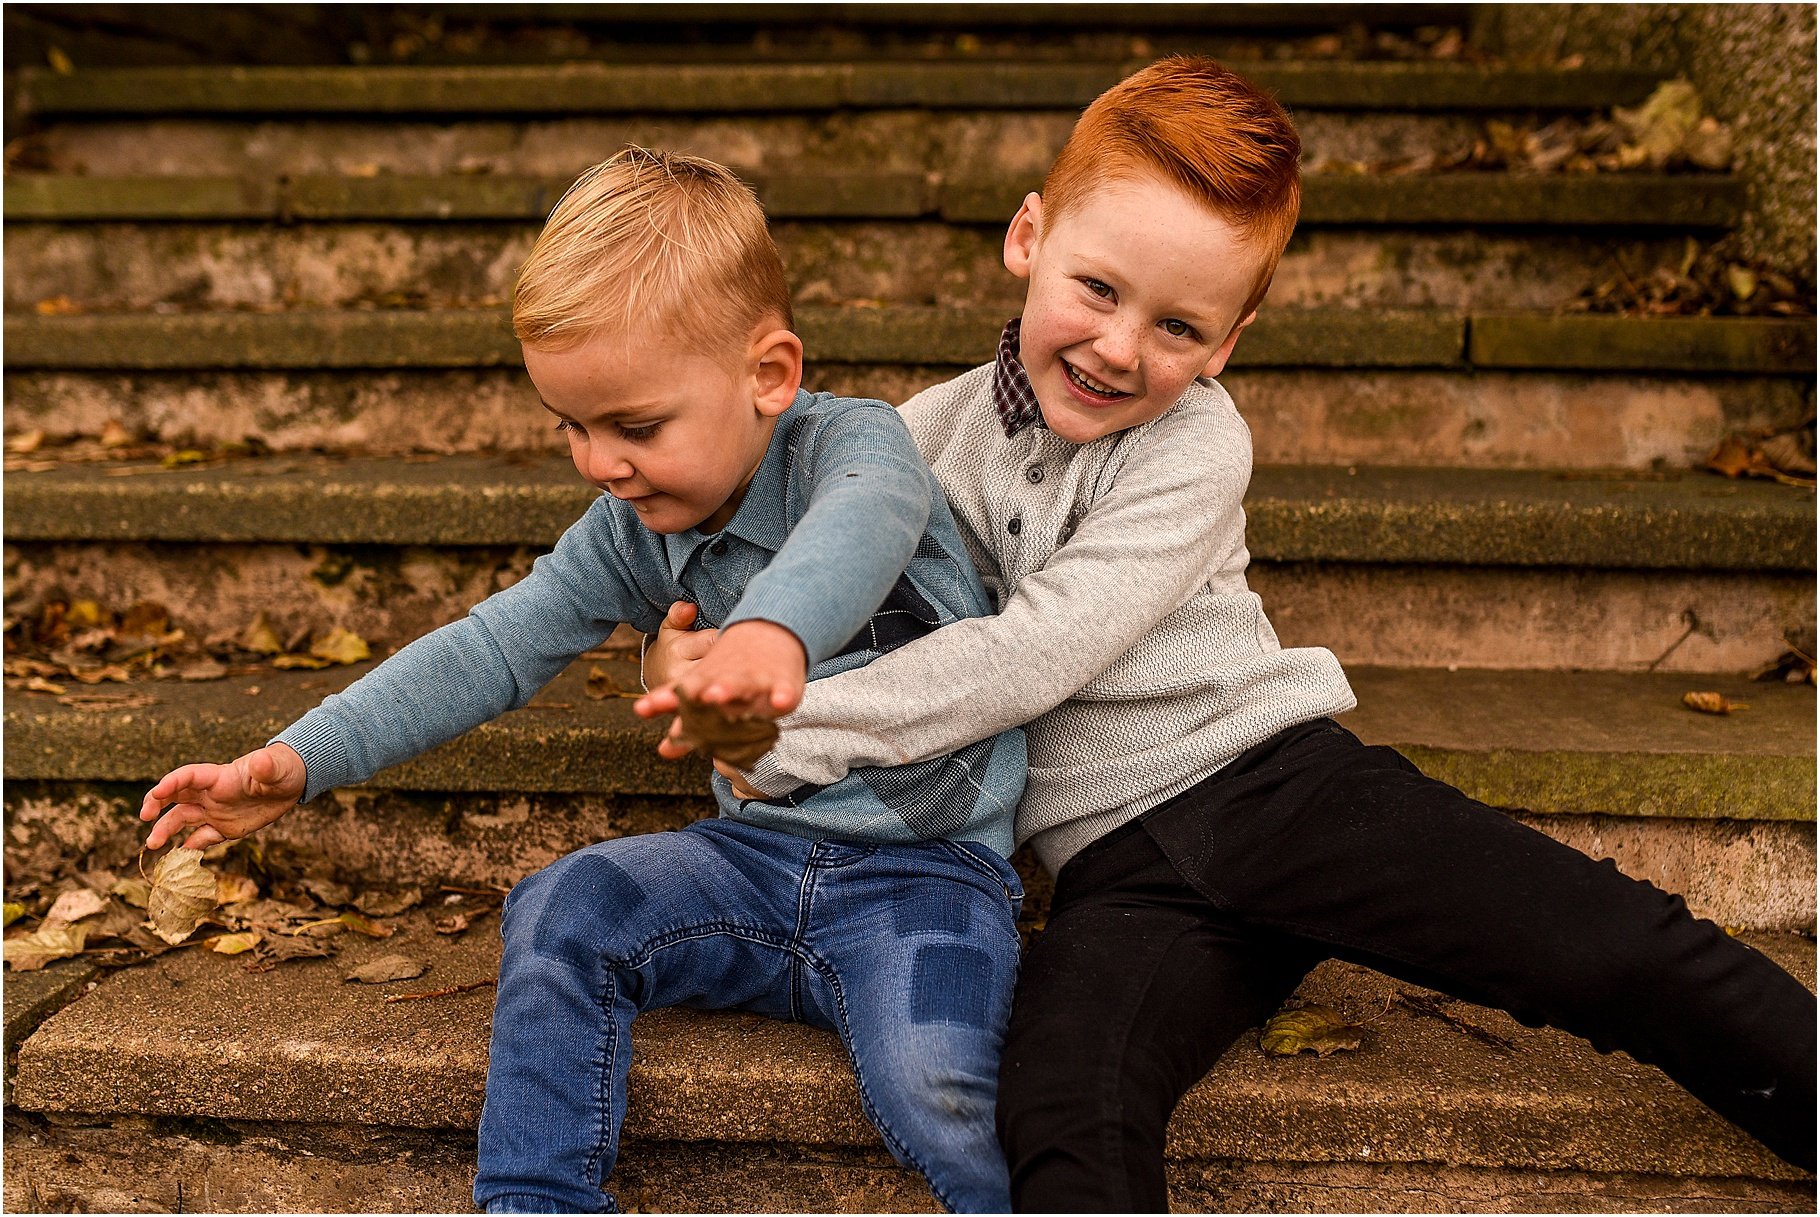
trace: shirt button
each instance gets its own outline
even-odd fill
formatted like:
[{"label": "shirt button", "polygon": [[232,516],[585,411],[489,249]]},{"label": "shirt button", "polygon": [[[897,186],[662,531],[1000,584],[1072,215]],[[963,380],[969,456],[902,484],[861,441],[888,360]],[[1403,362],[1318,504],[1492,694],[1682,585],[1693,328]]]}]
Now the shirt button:
[{"label": "shirt button", "polygon": [[1037,484],[1042,482],[1044,478],[1044,472],[1041,466],[1034,465],[1026,469],[1026,476],[1028,481],[1033,484]]},{"label": "shirt button", "polygon": [[1015,536],[1021,534],[1022,525],[1021,518],[1017,517],[1012,517],[1007,524],[1007,529],[1009,534]]},{"label": "shirt button", "polygon": [[725,538],[721,538],[712,543],[710,547],[710,552],[715,555],[723,555],[729,550],[729,543]]}]

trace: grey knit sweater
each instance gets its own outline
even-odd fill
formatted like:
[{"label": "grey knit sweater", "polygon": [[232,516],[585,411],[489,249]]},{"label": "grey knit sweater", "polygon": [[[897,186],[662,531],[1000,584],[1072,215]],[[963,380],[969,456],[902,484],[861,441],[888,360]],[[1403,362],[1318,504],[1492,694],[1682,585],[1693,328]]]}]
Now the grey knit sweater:
[{"label": "grey knit sweater", "polygon": [[1088,843],[1193,785],[1286,726],[1350,709],[1357,703],[1335,656],[1324,648],[1283,649],[1243,575],[1248,563],[1242,504],[1251,469],[1250,433],[1224,389],[1212,380],[1198,380],[1171,410],[1149,423],[1078,446],[1037,425],[1007,437],[993,406],[990,363],[913,397],[901,412],[952,504],[965,543],[1000,611],[996,616],[959,621],[858,669],[813,683],[776,747],[749,776],[756,788],[775,798],[802,783],[828,784],[856,766],[899,764],[941,754],[1018,724],[1027,724],[1030,772],[1015,831],[1053,872]]}]

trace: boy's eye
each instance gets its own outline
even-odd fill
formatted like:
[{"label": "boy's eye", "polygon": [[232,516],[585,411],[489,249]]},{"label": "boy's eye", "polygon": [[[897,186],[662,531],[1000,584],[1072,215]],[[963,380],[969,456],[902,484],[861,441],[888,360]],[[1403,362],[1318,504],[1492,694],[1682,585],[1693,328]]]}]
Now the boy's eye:
[{"label": "boy's eye", "polygon": [[628,440],[639,441],[650,439],[657,433],[660,423],[654,422],[649,424],[638,426],[628,426],[622,425],[618,428],[622,436]]},{"label": "boy's eye", "polygon": [[1106,284],[1093,278],[1084,278],[1080,281],[1092,294],[1103,299],[1112,296],[1112,289]]},{"label": "boy's eye", "polygon": [[556,425],[555,429],[559,432],[581,434],[581,429],[578,424],[566,419],[560,419]]},{"label": "boy's eye", "polygon": [[1161,324],[1167,333],[1174,337],[1183,338],[1181,337],[1191,338],[1196,337],[1196,331],[1186,323],[1176,319],[1168,319]]}]

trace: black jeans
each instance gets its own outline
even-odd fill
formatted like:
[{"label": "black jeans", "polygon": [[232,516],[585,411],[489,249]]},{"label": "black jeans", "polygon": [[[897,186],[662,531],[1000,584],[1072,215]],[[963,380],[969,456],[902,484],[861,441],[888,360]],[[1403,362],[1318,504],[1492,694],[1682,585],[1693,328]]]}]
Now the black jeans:
[{"label": "black jeans", "polygon": [[1420,772],[1392,748],[1368,747],[1329,719],[1283,731],[1189,791],[1085,848],[1059,874],[1051,917],[1024,962],[1001,1069],[998,1127],[1010,1164],[1015,1208],[1025,1211],[1166,1211],[1163,1134],[1176,1103],[1239,1035],[1271,1015],[1317,962],[1333,956],[1580,1036],[1654,1065],[1789,1161],[1812,1170],[1815,1150],[1815,997],[1768,958],[1689,914],[1683,901],[1522,825]]}]

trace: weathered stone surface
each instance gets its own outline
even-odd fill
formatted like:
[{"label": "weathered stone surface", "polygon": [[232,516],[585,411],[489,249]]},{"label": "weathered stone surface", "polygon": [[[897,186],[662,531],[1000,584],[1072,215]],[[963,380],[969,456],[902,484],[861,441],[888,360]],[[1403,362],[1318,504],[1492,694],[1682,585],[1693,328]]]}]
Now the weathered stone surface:
[{"label": "weathered stone surface", "polygon": [[[1795,378],[1598,375],[1517,372],[1234,368],[1221,378],[1247,420],[1258,464],[1379,465],[1538,469],[1695,469],[1728,433],[1796,427],[1810,412],[1811,385]],[[563,444],[521,370],[490,369],[108,372],[15,371],[5,376],[8,432],[42,429],[53,435],[97,435],[113,419],[137,433],[183,446],[208,448],[256,437],[275,450],[311,449],[376,455],[470,452],[561,452]],[[815,389],[898,402],[962,370],[957,365],[825,363],[812,358],[806,382]]]},{"label": "weathered stone surface", "polygon": [[[1182,1102],[1171,1125],[1173,1157],[1314,1162],[1445,1162],[1456,1165],[1802,1179],[1651,1069],[1551,1031],[1524,1028],[1499,1013],[1461,1005],[1459,1016],[1513,1044],[1496,1049],[1391,1002],[1399,983],[1352,964],[1318,968],[1300,992],[1356,1017],[1379,1014],[1363,1050],[1322,1060],[1265,1058],[1245,1036]],[[21,1050],[17,1102],[28,1110],[367,1124],[427,1128],[471,1127],[478,1117],[491,1001],[486,988],[436,1000],[386,1005],[376,987],[341,984],[341,969],[369,955],[400,949],[397,935],[383,943],[349,943],[334,961],[307,961],[251,976],[229,960],[183,951],[118,975],[44,1025]],[[708,1015],[678,1010],[647,1015],[637,1023],[627,1134],[647,1139],[874,1146],[838,1041],[830,1034],[747,1015]],[[402,990],[480,980],[497,969],[497,937],[472,933],[453,943],[405,929],[411,949],[432,961],[431,973]],[[1765,938],[1759,944],[1812,981],[1812,944],[1798,938]]]},{"label": "weathered stone surface", "polygon": [[100,971],[98,966],[88,959],[75,958],[54,961],[41,970],[26,972],[8,972],[4,986],[4,1048],[9,1088],[13,1056],[18,1045],[48,1017],[83,994]]},{"label": "weathered stone surface", "polygon": [[1762,372],[1811,375],[1815,367],[1815,331],[1812,319],[1716,318],[1672,317],[1641,319],[1586,315],[1553,317],[1481,314],[1469,320],[1468,360],[1476,366],[1512,368],[1573,368],[1716,373]]},{"label": "weathered stone surface", "polygon": [[[102,69],[67,75],[31,68],[22,73],[23,104],[43,116],[118,114],[424,114],[683,113],[811,111],[841,107],[1014,108],[1081,107],[1144,62],[1120,64],[908,63],[770,65],[629,65],[583,64],[483,67],[233,67]],[[1370,63],[1248,63],[1247,75],[1292,107],[1417,110],[1592,108],[1639,101],[1657,79],[1651,72],[1537,69],[1412,62]]]},{"label": "weathered stone surface", "polygon": [[[1814,506],[1812,492],[1709,475],[1552,474],[1502,470],[1268,467],[1256,471],[1246,501],[1250,552],[1258,560],[1584,567],[1618,569],[1813,570]],[[548,546],[598,497],[562,458],[452,456],[412,461],[286,455],[196,470],[149,468],[144,476],[118,476],[129,466],[73,466],[8,479],[5,489],[8,540],[292,541],[323,544]]]}]

